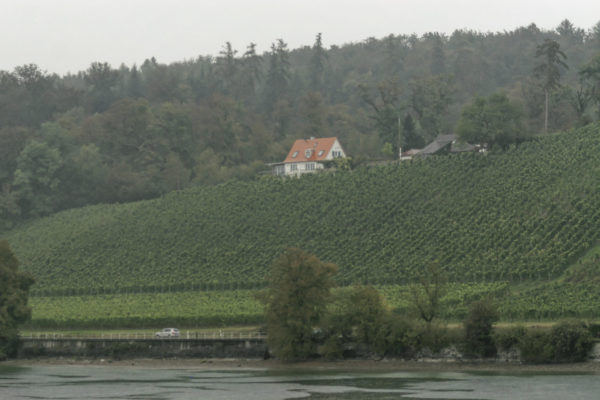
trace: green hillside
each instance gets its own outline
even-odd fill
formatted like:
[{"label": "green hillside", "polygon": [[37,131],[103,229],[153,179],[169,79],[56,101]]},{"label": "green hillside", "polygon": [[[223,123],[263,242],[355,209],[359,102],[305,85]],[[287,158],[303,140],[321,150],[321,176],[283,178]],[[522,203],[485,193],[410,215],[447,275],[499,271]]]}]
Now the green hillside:
[{"label": "green hillside", "polygon": [[236,182],[175,192],[155,200],[119,205],[99,205],[60,213],[4,234],[26,269],[36,276],[35,290],[39,295],[64,290],[86,295],[123,287],[138,293],[165,290],[258,288],[271,262],[285,247],[296,246],[315,253],[319,258],[339,264],[341,284],[357,281],[390,285],[410,281],[425,265],[437,261],[455,282],[546,279],[559,276],[566,267],[596,243],[600,232],[600,130],[597,125],[525,143],[502,154],[470,154],[429,158],[424,160],[293,179],[264,178],[251,182]]},{"label": "green hillside", "polygon": [[571,316],[594,318],[600,317],[598,282],[600,278],[600,229],[600,126],[595,125],[557,135],[539,138],[500,153],[452,155],[291,179],[264,177],[252,182],[236,182],[175,192],[155,200],[119,205],[101,205],[63,212],[4,233],[25,269],[33,273],[37,280],[32,293],[33,327],[156,326],[168,323],[185,326],[260,322],[261,307],[254,298],[254,290],[262,287],[271,261],[287,247],[297,246],[339,266],[338,282],[343,286],[355,282],[376,284],[391,306],[401,311],[408,309],[408,285],[427,264],[436,262],[446,271],[452,283],[443,302],[445,319],[462,318],[470,302],[489,293],[498,299],[502,319],[549,319]]}]

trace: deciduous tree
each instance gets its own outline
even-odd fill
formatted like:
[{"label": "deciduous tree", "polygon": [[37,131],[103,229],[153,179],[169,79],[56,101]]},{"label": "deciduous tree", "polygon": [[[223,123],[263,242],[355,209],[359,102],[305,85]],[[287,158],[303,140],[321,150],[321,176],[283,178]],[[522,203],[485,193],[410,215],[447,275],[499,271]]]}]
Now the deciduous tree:
[{"label": "deciduous tree", "polygon": [[436,75],[411,81],[411,89],[410,104],[417,117],[418,121],[423,129],[426,141],[432,140],[437,136],[443,133],[445,129],[444,122],[444,118],[450,105],[453,101],[453,95],[454,89],[453,85],[445,75]]},{"label": "deciduous tree", "polygon": [[400,105],[400,88],[399,83],[393,80],[389,80],[378,84],[376,88],[376,94],[370,93],[374,90],[365,85],[359,85],[359,89],[362,100],[371,107],[373,112],[370,116],[374,122],[381,141],[382,148],[391,153],[389,155],[394,156],[398,154],[398,150],[400,145],[399,140],[401,103]]},{"label": "deciduous tree", "polygon": [[460,139],[466,142],[473,143],[487,144],[491,147],[497,145],[505,148],[512,143],[522,140],[525,136],[525,132],[522,121],[522,111],[519,105],[510,101],[505,94],[497,93],[485,98],[477,98],[463,109],[461,117],[457,125],[456,131]]},{"label": "deciduous tree", "polygon": [[447,278],[437,263],[429,265],[419,276],[419,283],[411,285],[410,289],[412,305],[414,308],[418,317],[427,323],[431,323],[435,317],[439,316],[441,305],[441,299],[446,293]]},{"label": "deciduous tree", "polygon": [[472,304],[467,317],[464,322],[465,334],[465,350],[468,355],[483,357],[487,357],[494,356],[497,351],[492,333],[493,324],[498,320],[498,313],[495,306],[490,299],[483,299]]},{"label": "deciduous tree", "polygon": [[33,278],[29,273],[23,272],[18,270],[18,261],[6,240],[0,240],[0,359],[13,355],[16,350],[16,346],[18,339],[18,325],[28,320],[31,316],[31,308],[27,305],[29,288],[34,282]]},{"label": "deciduous tree", "polygon": [[299,360],[308,358],[315,353],[315,345],[312,339],[314,329],[318,327],[322,317],[325,313],[330,295],[330,289],[335,285],[334,278],[337,271],[337,265],[330,263],[322,262],[314,255],[297,248],[289,248],[273,262],[269,279],[269,287],[262,295],[261,299],[265,306],[269,346],[277,357],[286,360]]}]

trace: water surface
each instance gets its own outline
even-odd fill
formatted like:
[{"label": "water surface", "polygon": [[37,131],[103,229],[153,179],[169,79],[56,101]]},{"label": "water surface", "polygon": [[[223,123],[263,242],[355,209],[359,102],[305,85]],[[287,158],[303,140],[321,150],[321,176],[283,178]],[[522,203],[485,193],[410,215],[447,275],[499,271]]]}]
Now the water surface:
[{"label": "water surface", "polygon": [[156,400],[160,399],[253,400],[276,400],[306,398],[312,400],[363,399],[376,400],[399,399],[499,399],[562,400],[567,399],[600,400],[600,376],[592,374],[527,374],[444,372],[381,372],[342,371],[254,370],[216,371],[201,369],[168,369],[135,367],[87,366],[58,366],[8,367],[0,367],[0,400],[23,399],[133,399]]}]

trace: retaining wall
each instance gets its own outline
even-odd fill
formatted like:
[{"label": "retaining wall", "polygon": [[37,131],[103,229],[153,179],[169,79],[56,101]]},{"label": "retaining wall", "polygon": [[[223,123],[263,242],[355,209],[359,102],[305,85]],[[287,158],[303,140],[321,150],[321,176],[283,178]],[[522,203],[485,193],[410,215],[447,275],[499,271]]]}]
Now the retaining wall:
[{"label": "retaining wall", "polygon": [[65,338],[49,339],[29,339],[25,338],[20,341],[19,358],[40,357],[99,357],[126,358],[170,358],[174,357],[185,358],[263,358],[268,353],[265,339],[69,339]]}]

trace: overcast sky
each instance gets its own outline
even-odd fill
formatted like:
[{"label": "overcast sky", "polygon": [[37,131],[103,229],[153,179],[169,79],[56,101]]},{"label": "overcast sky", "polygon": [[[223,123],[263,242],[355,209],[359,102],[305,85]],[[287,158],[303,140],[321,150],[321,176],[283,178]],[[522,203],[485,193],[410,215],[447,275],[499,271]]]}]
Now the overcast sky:
[{"label": "overcast sky", "polygon": [[588,30],[600,21],[600,0],[339,0],[75,0],[0,0],[0,70],[13,70],[15,66],[34,62],[44,70],[61,74],[85,70],[93,60],[107,62],[116,67],[123,63],[130,66],[153,56],[160,62],[167,63],[195,58],[199,55],[217,55],[227,40],[242,54],[250,42],[257,43],[259,52],[267,51],[271,43],[281,37],[291,49],[313,44],[316,33],[322,32],[325,47],[361,41],[369,37],[381,38],[390,34],[420,34],[433,31],[448,33],[463,28],[486,32],[510,30],[533,23],[544,29],[553,29],[566,17],[576,26]]}]

